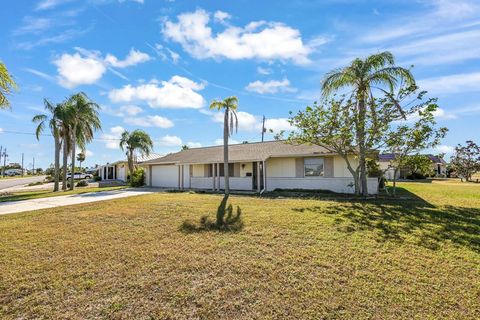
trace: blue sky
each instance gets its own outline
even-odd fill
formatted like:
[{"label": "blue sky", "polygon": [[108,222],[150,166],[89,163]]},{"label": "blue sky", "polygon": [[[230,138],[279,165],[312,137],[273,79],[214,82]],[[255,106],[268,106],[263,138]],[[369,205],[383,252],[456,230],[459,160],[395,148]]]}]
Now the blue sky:
[{"label": "blue sky", "polygon": [[101,116],[103,129],[88,147],[86,164],[91,165],[114,161],[125,157],[118,147],[117,139],[122,130],[144,129],[152,136],[157,154],[178,151],[181,145],[200,146],[214,145],[222,137],[221,118],[207,109],[212,99],[235,95],[239,97],[240,132],[232,138],[236,141],[259,141],[261,117],[266,115],[267,127],[276,131],[288,128],[288,112],[301,109],[319,97],[321,77],[333,68],[344,65],[354,58],[385,50],[393,51],[398,64],[407,67],[414,65],[413,72],[420,86],[439,98],[438,122],[451,130],[437,151],[450,153],[456,144],[479,137],[480,101],[480,1],[468,0],[371,1],[353,0],[294,1],[210,1],[118,0],[38,0],[10,2],[1,13],[0,40],[2,44],[0,58],[14,76],[21,90],[11,96],[12,110],[0,113],[0,144],[8,148],[10,162],[19,162],[23,151],[27,167],[35,156],[37,166],[47,167],[53,159],[53,138],[46,136],[37,141],[32,135],[11,132],[33,133],[32,116],[42,111],[44,97],[58,103],[73,92],[83,91],[102,106]]}]

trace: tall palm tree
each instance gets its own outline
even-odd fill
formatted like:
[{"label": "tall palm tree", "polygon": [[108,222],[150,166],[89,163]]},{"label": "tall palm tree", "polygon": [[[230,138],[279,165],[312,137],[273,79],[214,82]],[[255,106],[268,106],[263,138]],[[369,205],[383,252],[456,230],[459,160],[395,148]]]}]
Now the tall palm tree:
[{"label": "tall palm tree", "polygon": [[60,165],[60,152],[62,144],[60,133],[60,128],[61,124],[58,116],[61,111],[62,104],[55,105],[50,102],[46,99],[44,99],[44,103],[45,109],[50,114],[41,114],[34,116],[32,120],[34,123],[38,123],[36,130],[36,136],[38,141],[47,124],[51,132],[54,139],[55,158],[54,165],[54,190],[55,192],[59,190],[59,179],[60,175],[59,171]]},{"label": "tall palm tree", "polygon": [[[98,111],[100,107],[96,102],[91,101],[85,93],[81,92],[71,96],[67,101],[69,116],[69,124],[71,143],[70,142],[71,150],[71,169],[72,175],[75,171],[76,149],[77,144],[82,150],[85,150],[86,144],[92,141],[94,136],[94,132],[101,129],[101,124]],[[74,190],[73,176],[72,177],[72,182],[69,189]]]},{"label": "tall palm tree", "polygon": [[153,143],[150,137],[147,133],[142,130],[135,130],[131,133],[125,130],[121,135],[120,148],[124,151],[126,151],[127,158],[130,175],[130,180],[134,170],[134,155],[137,150],[143,155],[148,156],[152,151],[153,147]]},{"label": "tall palm tree", "polygon": [[[59,120],[59,130],[62,141],[63,146],[62,150],[63,154],[62,169],[62,190],[65,191],[67,190],[67,184],[68,162],[68,157],[72,149],[71,119],[71,111],[67,103],[63,102],[61,107],[59,111],[57,116]],[[73,184],[73,180],[72,178],[71,184]]]},{"label": "tall palm tree", "polygon": [[10,103],[8,99],[7,100],[7,95],[11,94],[11,92],[17,88],[16,84],[5,65],[5,64],[0,61],[0,109],[6,109],[10,107]]},{"label": "tall palm tree", "polygon": [[85,161],[86,157],[85,153],[83,151],[77,154],[77,161],[79,161],[80,171],[82,170],[82,162]]},{"label": "tall palm tree", "polygon": [[328,97],[342,88],[352,88],[351,95],[355,99],[356,103],[357,116],[355,120],[356,126],[356,136],[359,152],[359,163],[362,195],[368,196],[367,181],[366,154],[367,151],[365,145],[367,105],[371,107],[372,117],[376,112],[373,101],[373,90],[376,89],[384,93],[393,100],[393,92],[395,88],[404,84],[408,86],[416,85],[414,79],[409,70],[395,65],[395,60],[393,55],[389,52],[382,52],[380,53],[371,55],[363,60],[358,58],[354,60],[347,66],[343,68],[336,69],[328,73],[322,81],[322,94],[324,98]]},{"label": "tall palm tree", "polygon": [[230,190],[229,187],[229,179],[228,142],[229,138],[232,134],[238,130],[238,119],[237,115],[238,103],[238,99],[236,96],[232,96],[222,100],[224,101],[214,100],[210,105],[210,109],[224,112],[224,131],[223,135],[224,147],[224,168],[225,190],[225,194],[228,195]]}]

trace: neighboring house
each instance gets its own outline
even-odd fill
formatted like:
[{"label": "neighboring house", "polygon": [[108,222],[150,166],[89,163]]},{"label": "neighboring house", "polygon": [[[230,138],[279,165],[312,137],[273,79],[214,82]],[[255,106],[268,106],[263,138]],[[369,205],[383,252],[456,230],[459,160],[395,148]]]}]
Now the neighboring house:
[{"label": "neighboring house", "polygon": [[[394,168],[389,168],[390,164],[395,158],[395,154],[379,154],[379,164],[380,170],[384,171],[384,177],[389,180],[393,180],[394,172]],[[435,177],[446,177],[446,168],[447,164],[442,157],[429,154],[424,155],[432,161],[431,167],[432,171],[435,175]],[[398,170],[396,179],[405,178],[410,172],[408,168],[401,168]]]},{"label": "neighboring house", "polygon": [[[126,182],[128,175],[128,160],[122,160],[112,163],[108,163],[97,168],[98,174],[102,181],[105,180],[116,180]],[[148,156],[142,157],[138,157],[136,161],[137,164],[140,164],[145,161],[152,160],[164,156],[159,154],[153,153]]]},{"label": "neighboring house", "polygon": [[[303,189],[326,190],[341,193],[354,193],[353,180],[344,160],[338,155],[320,146],[298,145],[288,144],[281,141],[264,142],[229,145],[229,157],[230,189],[235,190],[241,190],[258,192],[271,191],[278,189]],[[224,182],[223,145],[210,147],[193,148],[170,154],[163,157],[143,162],[141,166],[147,169],[146,180],[148,186],[156,187],[182,189],[204,189],[217,190],[224,189]],[[376,194],[378,190],[378,178],[368,178],[369,193]],[[352,163],[357,162],[352,155]]]}]

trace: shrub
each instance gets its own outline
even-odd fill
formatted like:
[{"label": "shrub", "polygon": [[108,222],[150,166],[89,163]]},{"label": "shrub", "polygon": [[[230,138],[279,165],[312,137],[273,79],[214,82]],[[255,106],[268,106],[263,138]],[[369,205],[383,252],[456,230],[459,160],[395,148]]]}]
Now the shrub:
[{"label": "shrub", "polygon": [[96,175],[96,177],[95,175],[93,179],[96,183],[97,182],[102,180],[100,176]]},{"label": "shrub", "polygon": [[41,181],[36,181],[38,182],[33,182],[28,184],[27,186],[32,186],[43,185],[43,182]]},{"label": "shrub", "polygon": [[130,182],[130,186],[135,187],[140,187],[144,185],[145,172],[143,168],[137,168],[131,175]]},{"label": "shrub", "polygon": [[88,186],[88,182],[86,180],[83,180],[79,181],[76,185],[76,187],[84,187]]}]

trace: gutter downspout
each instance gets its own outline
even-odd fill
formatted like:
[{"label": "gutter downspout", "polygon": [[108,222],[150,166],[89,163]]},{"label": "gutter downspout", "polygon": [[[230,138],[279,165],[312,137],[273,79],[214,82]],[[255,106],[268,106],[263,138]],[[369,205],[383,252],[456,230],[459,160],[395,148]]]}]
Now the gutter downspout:
[{"label": "gutter downspout", "polygon": [[264,184],[263,188],[260,192],[259,194],[262,195],[266,190],[266,169],[265,160],[263,160],[262,163],[263,180],[263,184]]}]

